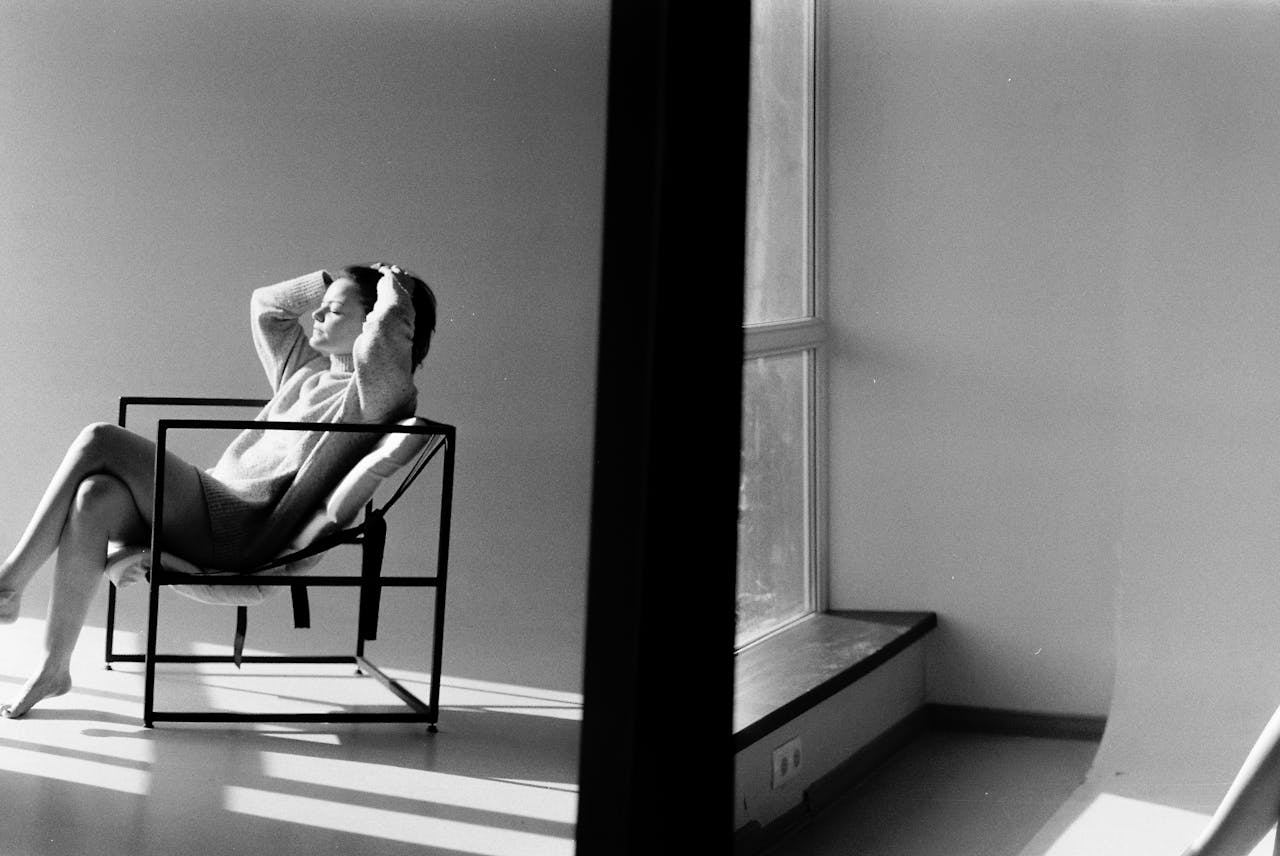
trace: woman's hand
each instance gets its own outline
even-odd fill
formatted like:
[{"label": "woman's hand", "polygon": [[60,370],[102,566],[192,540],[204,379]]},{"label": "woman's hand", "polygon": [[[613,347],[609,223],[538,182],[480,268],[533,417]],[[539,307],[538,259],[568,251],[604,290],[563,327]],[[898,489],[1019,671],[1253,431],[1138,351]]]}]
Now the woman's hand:
[{"label": "woman's hand", "polygon": [[415,277],[396,265],[377,262],[368,266],[380,273],[376,286],[377,294],[375,303],[366,316],[359,348],[353,350],[359,366],[360,359],[367,359],[375,349],[385,364],[398,366],[402,363],[410,371],[403,379],[408,387],[412,386],[413,355],[415,322],[414,296],[421,283]]},{"label": "woman's hand", "polygon": [[384,279],[389,277],[393,283],[399,283],[403,288],[404,284],[399,278],[402,276],[410,276],[404,270],[397,265],[378,262],[373,265],[374,269],[378,270],[382,274]]}]

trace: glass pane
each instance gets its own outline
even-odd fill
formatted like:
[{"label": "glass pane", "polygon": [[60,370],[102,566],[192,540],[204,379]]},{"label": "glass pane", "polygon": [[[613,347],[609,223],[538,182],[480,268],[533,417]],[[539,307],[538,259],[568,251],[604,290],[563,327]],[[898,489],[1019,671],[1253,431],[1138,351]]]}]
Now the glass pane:
[{"label": "glass pane", "polygon": [[812,453],[809,437],[811,388],[808,351],[747,360],[744,369],[743,436],[739,526],[736,645],[740,646],[811,610],[809,460]]},{"label": "glass pane", "polygon": [[746,323],[753,324],[797,319],[812,315],[808,270],[810,126],[811,104],[810,3],[791,0],[754,0],[752,12],[750,115],[746,252]]}]

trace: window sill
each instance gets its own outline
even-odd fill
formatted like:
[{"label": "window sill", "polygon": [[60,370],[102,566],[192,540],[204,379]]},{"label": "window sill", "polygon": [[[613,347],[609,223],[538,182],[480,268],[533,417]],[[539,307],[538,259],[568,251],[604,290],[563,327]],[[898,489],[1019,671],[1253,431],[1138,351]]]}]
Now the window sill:
[{"label": "window sill", "polygon": [[807,618],[735,655],[734,747],[739,751],[865,676],[938,626],[935,612],[899,612],[852,610],[833,610]]}]

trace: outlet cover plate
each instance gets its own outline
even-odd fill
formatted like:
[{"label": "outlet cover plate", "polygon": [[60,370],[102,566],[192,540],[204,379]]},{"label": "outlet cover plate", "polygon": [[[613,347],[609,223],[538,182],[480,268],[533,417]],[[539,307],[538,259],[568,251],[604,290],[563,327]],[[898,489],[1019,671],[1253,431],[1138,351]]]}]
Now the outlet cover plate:
[{"label": "outlet cover plate", "polygon": [[800,737],[795,737],[773,750],[772,758],[772,769],[771,788],[776,789],[781,787],[797,775],[801,767],[802,762],[801,741]]}]

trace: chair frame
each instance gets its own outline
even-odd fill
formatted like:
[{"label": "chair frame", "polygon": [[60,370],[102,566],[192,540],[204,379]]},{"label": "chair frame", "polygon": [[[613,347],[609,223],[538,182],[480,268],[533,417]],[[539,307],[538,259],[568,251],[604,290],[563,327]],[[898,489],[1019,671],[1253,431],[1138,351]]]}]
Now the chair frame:
[{"label": "chair frame", "polygon": [[[367,537],[370,523],[381,525],[381,513],[394,502],[441,447],[410,465],[410,471],[390,501],[378,512],[366,506],[365,521],[336,533],[336,543],[361,544],[365,572],[360,575],[275,575],[262,572],[281,563],[280,559],[264,564],[260,571],[237,574],[199,575],[163,570],[161,558],[165,456],[168,431],[210,429],[246,430],[265,426],[260,419],[178,419],[160,418],[157,427],[146,653],[124,654],[114,652],[116,585],[109,585],[106,630],[106,669],[116,662],[141,662],[145,664],[144,727],[167,721],[216,722],[299,722],[322,723],[376,722],[426,722],[430,733],[438,730],[444,622],[456,437],[455,426],[426,420],[414,425],[342,423],[270,422],[270,430],[395,434],[399,433],[442,435],[444,452],[436,574],[381,576],[381,537]],[[298,587],[361,587],[359,626],[354,654],[324,655],[189,655],[163,654],[156,652],[160,587],[179,584],[220,585],[272,585]],[[351,664],[389,690],[407,706],[409,711],[300,713],[157,710],[155,706],[155,679],[157,663],[237,663],[242,662],[282,664]],[[383,587],[426,587],[435,588],[431,678],[428,701],[424,702],[364,656],[365,640],[374,638],[365,620],[371,607],[376,626],[376,602]],[[266,399],[153,396],[126,396],[119,399],[118,425],[125,428],[128,406],[263,407]]]}]

